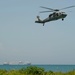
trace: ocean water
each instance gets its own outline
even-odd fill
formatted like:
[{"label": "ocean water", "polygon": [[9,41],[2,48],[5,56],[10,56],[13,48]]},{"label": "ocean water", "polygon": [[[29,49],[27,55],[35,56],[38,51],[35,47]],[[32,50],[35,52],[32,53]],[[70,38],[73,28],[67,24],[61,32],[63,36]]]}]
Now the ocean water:
[{"label": "ocean water", "polygon": [[[67,72],[70,71],[75,70],[75,65],[31,65],[34,66],[40,67],[45,69],[45,71],[51,71],[58,72],[56,71],[60,72],[59,71],[63,72]],[[0,69],[12,70],[13,69],[19,69],[28,67],[28,65],[0,65]]]}]

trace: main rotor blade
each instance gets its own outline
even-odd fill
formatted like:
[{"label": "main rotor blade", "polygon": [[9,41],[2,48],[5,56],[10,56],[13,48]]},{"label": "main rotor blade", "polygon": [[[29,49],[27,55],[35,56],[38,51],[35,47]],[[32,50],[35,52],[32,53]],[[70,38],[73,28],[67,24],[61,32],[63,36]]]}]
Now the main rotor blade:
[{"label": "main rotor blade", "polygon": [[54,9],[41,6],[40,7],[45,9],[52,10],[49,12],[59,11],[59,9]]},{"label": "main rotor blade", "polygon": [[54,9],[45,7],[41,6],[40,7],[42,8],[54,11]]},{"label": "main rotor blade", "polygon": [[54,11],[40,11],[40,13],[43,13],[52,12]]},{"label": "main rotor blade", "polygon": [[58,10],[62,10],[70,8],[75,7],[75,5],[73,6],[71,6],[60,9]]}]

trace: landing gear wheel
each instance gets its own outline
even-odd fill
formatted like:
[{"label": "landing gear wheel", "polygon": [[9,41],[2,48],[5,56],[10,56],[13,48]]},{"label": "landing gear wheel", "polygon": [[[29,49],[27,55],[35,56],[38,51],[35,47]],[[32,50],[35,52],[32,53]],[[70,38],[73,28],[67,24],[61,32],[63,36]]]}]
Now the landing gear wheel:
[{"label": "landing gear wheel", "polygon": [[62,22],[64,20],[62,17]]}]

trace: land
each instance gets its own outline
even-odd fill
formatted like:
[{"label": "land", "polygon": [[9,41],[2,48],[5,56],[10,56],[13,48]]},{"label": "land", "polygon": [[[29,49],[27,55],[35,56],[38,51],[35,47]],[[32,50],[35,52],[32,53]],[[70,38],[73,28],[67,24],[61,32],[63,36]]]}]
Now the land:
[{"label": "land", "polygon": [[57,72],[49,71],[45,71],[44,68],[40,68],[35,66],[30,66],[26,68],[22,68],[18,70],[13,70],[15,69],[11,70],[8,70],[0,69],[0,75],[75,75],[75,70],[67,72]]}]

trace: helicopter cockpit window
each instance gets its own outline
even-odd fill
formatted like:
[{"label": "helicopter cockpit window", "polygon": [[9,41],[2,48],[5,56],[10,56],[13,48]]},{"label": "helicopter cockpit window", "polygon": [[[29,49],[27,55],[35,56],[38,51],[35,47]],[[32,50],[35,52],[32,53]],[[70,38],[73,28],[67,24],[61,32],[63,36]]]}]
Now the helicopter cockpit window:
[{"label": "helicopter cockpit window", "polygon": [[56,16],[58,16],[58,13],[56,13]]},{"label": "helicopter cockpit window", "polygon": [[54,15],[52,14],[50,14],[49,17],[50,18]]}]

